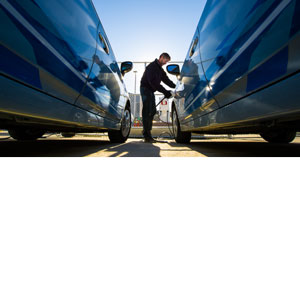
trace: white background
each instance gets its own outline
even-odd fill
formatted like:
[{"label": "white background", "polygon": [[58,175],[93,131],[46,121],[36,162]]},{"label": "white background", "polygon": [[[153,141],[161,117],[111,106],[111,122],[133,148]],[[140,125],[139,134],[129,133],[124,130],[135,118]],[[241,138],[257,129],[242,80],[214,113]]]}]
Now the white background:
[{"label": "white background", "polygon": [[2,159],[0,213],[0,296],[90,296],[170,297],[179,296],[299,296],[300,262],[299,214],[300,210],[297,167],[300,159],[294,158],[244,159],[240,158],[230,159],[100,159],[48,158]]}]

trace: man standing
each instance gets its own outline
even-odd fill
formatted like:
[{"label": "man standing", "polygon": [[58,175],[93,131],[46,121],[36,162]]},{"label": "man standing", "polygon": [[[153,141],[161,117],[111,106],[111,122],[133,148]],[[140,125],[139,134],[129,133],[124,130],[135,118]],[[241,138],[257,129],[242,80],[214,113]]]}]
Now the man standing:
[{"label": "man standing", "polygon": [[162,81],[171,88],[175,88],[176,86],[167,76],[166,72],[161,67],[168,63],[171,59],[170,55],[166,53],[162,53],[160,57],[146,67],[146,69],[141,80],[141,86],[140,90],[142,98],[143,104],[142,116],[143,118],[143,135],[145,139],[145,142],[155,142],[151,135],[152,125],[153,118],[156,113],[156,105],[154,92],[158,91],[164,94],[166,98],[170,98],[172,96],[171,92],[165,89],[161,84]]}]

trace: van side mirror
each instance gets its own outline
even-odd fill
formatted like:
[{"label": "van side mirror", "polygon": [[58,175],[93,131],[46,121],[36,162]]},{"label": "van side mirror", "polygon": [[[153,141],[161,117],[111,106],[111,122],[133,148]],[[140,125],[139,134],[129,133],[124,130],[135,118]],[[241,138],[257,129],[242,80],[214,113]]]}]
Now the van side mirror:
[{"label": "van side mirror", "polygon": [[167,66],[167,71],[169,74],[179,76],[180,74],[180,66],[176,64],[172,64]]},{"label": "van side mirror", "polygon": [[122,63],[121,64],[121,73],[123,76],[127,73],[131,71],[133,68],[133,63],[129,61],[127,61]]}]

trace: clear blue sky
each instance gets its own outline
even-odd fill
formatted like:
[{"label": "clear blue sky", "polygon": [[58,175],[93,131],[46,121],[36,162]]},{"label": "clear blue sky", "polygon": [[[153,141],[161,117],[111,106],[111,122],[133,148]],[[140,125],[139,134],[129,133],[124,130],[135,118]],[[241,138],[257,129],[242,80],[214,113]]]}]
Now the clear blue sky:
[{"label": "clear blue sky", "polygon": [[[173,60],[180,61],[184,60],[204,7],[206,0],[187,0],[183,1],[175,0],[112,0],[108,1],[98,0],[93,1],[118,61],[123,61],[127,60],[134,61],[152,61],[163,52],[168,52],[171,56]],[[134,72],[125,75],[125,81],[128,91],[133,92],[134,86]],[[138,89],[140,79],[144,68],[136,66],[135,68],[138,72]]]}]

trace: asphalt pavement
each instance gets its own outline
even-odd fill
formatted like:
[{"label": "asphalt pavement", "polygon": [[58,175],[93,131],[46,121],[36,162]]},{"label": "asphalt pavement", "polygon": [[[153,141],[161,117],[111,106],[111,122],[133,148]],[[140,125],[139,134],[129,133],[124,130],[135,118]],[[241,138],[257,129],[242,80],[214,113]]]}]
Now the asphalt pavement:
[{"label": "asphalt pavement", "polygon": [[300,157],[300,137],[297,137],[293,143],[289,144],[270,144],[266,142],[261,138],[257,136],[235,136],[231,139],[219,137],[203,137],[203,139],[195,139],[188,145],[177,144],[174,140],[165,139],[153,144],[145,143],[142,139],[136,138],[131,138],[124,144],[111,144],[107,136],[77,135],[72,138],[64,138],[59,135],[49,135],[36,141],[16,141],[8,137],[5,133],[0,133],[0,156],[3,157]]}]

